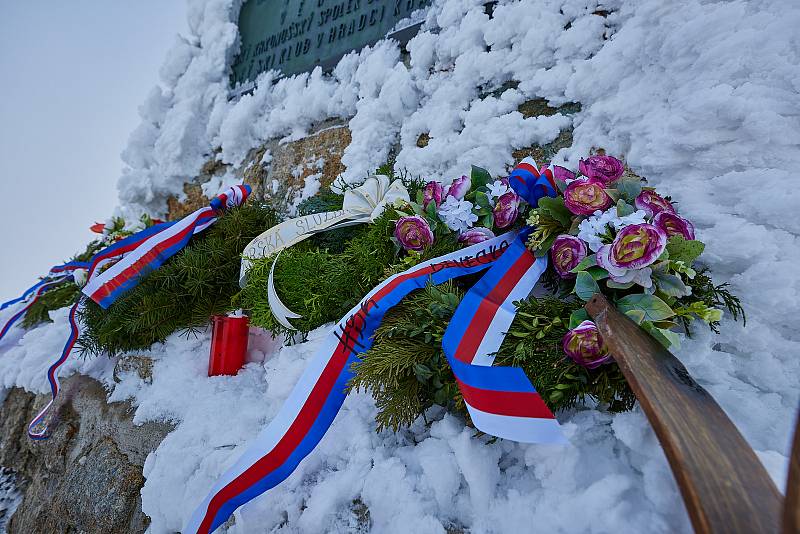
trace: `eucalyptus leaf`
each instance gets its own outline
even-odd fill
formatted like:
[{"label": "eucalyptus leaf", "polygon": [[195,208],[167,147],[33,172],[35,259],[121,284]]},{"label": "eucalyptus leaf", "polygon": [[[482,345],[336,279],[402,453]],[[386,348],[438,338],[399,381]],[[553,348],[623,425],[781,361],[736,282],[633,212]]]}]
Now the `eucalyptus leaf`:
[{"label": "eucalyptus leaf", "polygon": [[645,318],[645,313],[641,310],[637,309],[628,310],[625,314],[635,322],[641,325]]},{"label": "eucalyptus leaf", "polygon": [[641,326],[645,330],[663,346],[668,349],[672,346],[672,342],[668,336],[663,333],[668,331],[663,330],[656,327],[651,323],[647,322],[643,322]]},{"label": "eucalyptus leaf", "polygon": [[597,283],[590,273],[583,271],[578,273],[577,273],[574,291],[578,297],[585,301],[589,301],[594,294],[600,291],[600,289]]},{"label": "eucalyptus leaf", "polygon": [[660,321],[666,319],[675,315],[674,311],[662,300],[654,295],[638,294],[625,296],[614,303],[621,312],[626,313],[631,310],[640,310],[644,312],[647,321]]},{"label": "eucalyptus leaf", "polygon": [[653,278],[657,285],[659,290],[666,295],[674,297],[678,297],[689,296],[691,293],[691,288],[686,285],[678,276],[661,272],[655,272]]},{"label": "eucalyptus leaf", "polygon": [[594,266],[586,269],[586,270],[596,281],[605,279],[609,277],[609,273],[604,269],[598,266]]},{"label": "eucalyptus leaf", "polygon": [[637,179],[624,179],[622,180],[618,180],[615,184],[615,188],[619,191],[623,198],[631,202],[633,202],[637,196],[641,193],[642,189],[641,181]]},{"label": "eucalyptus leaf", "polygon": [[619,283],[612,280],[608,280],[606,283],[607,287],[611,289],[628,289],[634,286],[634,282]]},{"label": "eucalyptus leaf", "polygon": [[583,259],[576,267],[571,270],[572,273],[577,273],[581,271],[586,270],[590,267],[597,266],[596,254],[591,254]]},{"label": "eucalyptus leaf", "polygon": [[624,201],[623,199],[618,200],[616,205],[617,213],[617,217],[624,217],[633,214],[635,211],[634,207]]}]

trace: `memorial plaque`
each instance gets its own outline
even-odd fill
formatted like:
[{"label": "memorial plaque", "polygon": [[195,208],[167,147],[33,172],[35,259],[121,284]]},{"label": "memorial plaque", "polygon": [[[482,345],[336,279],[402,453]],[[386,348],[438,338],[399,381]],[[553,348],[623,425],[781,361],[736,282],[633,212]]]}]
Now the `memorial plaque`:
[{"label": "memorial plaque", "polygon": [[[333,67],[343,55],[374,43],[387,36],[396,38],[404,44],[416,33],[420,23],[415,24],[408,18],[416,11],[430,4],[430,0],[247,0],[241,10],[238,23],[241,40],[240,54],[233,65],[232,84],[241,92],[248,90],[260,73],[274,69],[286,76],[312,70],[318,65],[327,70]],[[403,19],[409,19],[407,25],[389,34]]]}]

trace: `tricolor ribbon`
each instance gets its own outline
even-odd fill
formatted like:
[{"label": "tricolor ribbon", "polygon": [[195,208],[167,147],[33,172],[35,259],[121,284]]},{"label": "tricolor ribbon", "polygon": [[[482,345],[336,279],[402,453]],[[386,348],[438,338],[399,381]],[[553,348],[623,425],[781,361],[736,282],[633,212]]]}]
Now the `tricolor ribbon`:
[{"label": "tricolor ribbon", "polygon": [[[514,367],[492,367],[493,360],[517,311],[512,302],[526,298],[547,266],[547,257],[535,258],[525,246],[528,231],[508,233],[417,265],[382,282],[334,326],[311,361],[276,417],[263,429],[236,463],[224,473],[192,515],[182,532],[210,533],[224,523],[237,508],[285,480],[322,439],[345,400],[347,383],[353,376],[352,366],[372,345],[374,333],[385,313],[411,292],[430,283],[439,284],[457,277],[488,270],[467,293],[459,305],[444,334],[443,348],[476,428],[492,435],[524,442],[563,443],[565,439],[556,420],[522,370]],[[554,181],[538,169],[529,157],[512,172],[509,180],[514,190],[534,207],[543,196],[555,196],[557,191]]]},{"label": "tricolor ribbon", "polygon": [[68,280],[76,276],[79,271],[84,271],[89,268],[89,263],[74,261],[52,267],[47,275],[41,280],[32,286],[19,297],[6,302],[0,305],[0,311],[21,302],[24,304],[4,324],[0,330],[0,339],[1,341],[14,324],[37,302],[41,295]]},{"label": "tricolor ribbon", "polygon": [[[106,309],[125,292],[135,287],[144,276],[161,266],[165,261],[186,246],[192,235],[199,233],[215,222],[225,209],[243,204],[251,192],[250,185],[237,185],[226,190],[210,201],[210,206],[199,209],[179,221],[157,224],[116,242],[96,254],[88,265],[88,281],[81,292]],[[30,439],[39,440],[48,438],[48,429],[45,421],[47,413],[55,401],[60,388],[58,370],[67,360],[79,335],[79,330],[76,315],[82,299],[72,306],[69,313],[70,334],[58,360],[49,367],[47,375],[51,390],[51,399],[27,427]],[[102,268],[115,261],[106,271]]]},{"label": "tricolor ribbon", "polygon": [[165,223],[153,226],[113,245],[109,249],[124,243],[129,239],[136,237],[136,247],[130,250],[123,246],[121,252],[124,256],[105,271],[98,273],[94,267],[91,271],[89,280],[83,289],[83,293],[104,308],[108,308],[121,295],[138,284],[141,278],[159,267],[170,257],[185,247],[192,235],[201,232],[216,221],[218,216],[224,209],[242,204],[251,192],[250,185],[238,185],[228,189],[213,199],[208,206],[199,209],[175,223]]}]

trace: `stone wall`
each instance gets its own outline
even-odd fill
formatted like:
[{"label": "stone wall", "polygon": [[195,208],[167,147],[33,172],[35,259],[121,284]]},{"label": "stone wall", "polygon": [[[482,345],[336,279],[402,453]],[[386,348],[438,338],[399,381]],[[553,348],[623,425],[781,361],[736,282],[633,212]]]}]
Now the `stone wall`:
[{"label": "stone wall", "polygon": [[149,423],[139,426],[132,425],[132,408],[128,402],[108,403],[106,391],[100,383],[88,377],[73,376],[63,382],[58,421],[49,440],[37,442],[29,440],[26,434],[26,425],[47,402],[49,395],[34,395],[17,388],[10,390],[0,408],[0,465],[13,470],[18,490],[23,494],[22,501],[6,525],[9,534],[95,532],[112,533],[140,533],[145,531],[150,520],[141,511],[140,490],[144,483],[142,467],[146,458],[171,430],[171,426],[163,423]]},{"label": "stone wall", "polygon": [[[345,120],[331,120],[318,125],[306,137],[288,142],[272,140],[250,151],[242,165],[236,170],[216,160],[209,160],[193,181],[184,185],[185,198],[169,197],[168,202],[168,218],[172,220],[182,217],[207,204],[208,200],[202,193],[201,184],[230,172],[253,188],[253,198],[269,203],[280,211],[285,211],[287,200],[303,187],[307,176],[315,175],[324,186],[332,184],[345,169],[341,161],[342,155],[351,141],[351,134]],[[572,146],[572,130],[568,129],[561,132],[555,140],[545,145],[534,145],[516,150],[511,154],[516,162],[532,155],[537,162],[546,162],[562,148]],[[580,110],[580,104],[570,103],[557,108],[550,107],[544,99],[534,99],[521,104],[517,110],[525,117],[548,116],[558,113],[569,115]],[[430,139],[429,134],[421,134],[417,142],[418,147],[425,147]],[[498,93],[517,84],[509,83],[498,89]]]}]

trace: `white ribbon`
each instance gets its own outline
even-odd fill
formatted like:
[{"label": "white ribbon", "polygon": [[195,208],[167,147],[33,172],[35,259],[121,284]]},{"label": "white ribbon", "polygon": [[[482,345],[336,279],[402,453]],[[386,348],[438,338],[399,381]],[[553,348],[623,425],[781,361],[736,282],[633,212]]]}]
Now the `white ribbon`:
[{"label": "white ribbon", "polygon": [[[244,251],[240,271],[239,285],[244,288],[247,280],[247,273],[252,264],[252,260],[277,254],[295,244],[317,233],[347,226],[372,222],[384,212],[386,206],[394,204],[398,200],[410,201],[409,193],[400,179],[390,182],[389,177],[382,175],[370,176],[360,187],[345,191],[342,210],[313,214],[285,221],[262,233],[248,244]],[[274,271],[277,260],[277,256],[271,267],[268,282],[268,301],[271,311],[279,323],[290,330],[296,330],[288,320],[303,317],[289,309],[279,298],[274,286]]]}]

